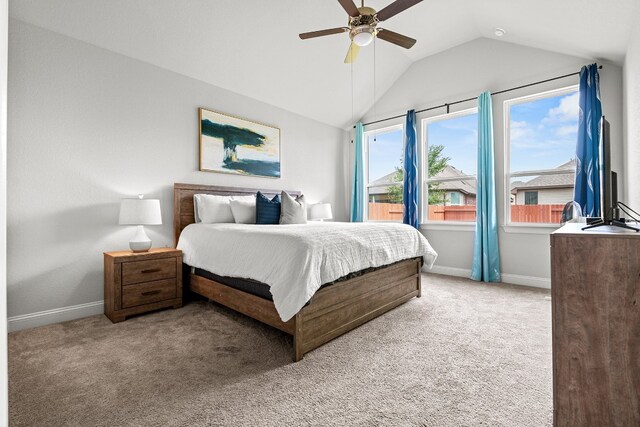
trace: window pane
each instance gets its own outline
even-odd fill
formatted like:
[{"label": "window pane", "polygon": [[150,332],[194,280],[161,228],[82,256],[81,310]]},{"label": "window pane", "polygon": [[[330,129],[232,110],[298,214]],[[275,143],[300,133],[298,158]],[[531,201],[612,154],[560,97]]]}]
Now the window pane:
[{"label": "window pane", "polygon": [[428,183],[428,192],[427,219],[433,221],[476,221],[476,180],[468,178],[454,181],[434,182]]},{"label": "window pane", "polygon": [[396,172],[396,168],[401,168],[402,164],[403,146],[403,130],[399,128],[388,132],[375,134],[367,134],[368,152],[368,182],[375,185],[375,182],[384,178],[389,178]]},{"label": "window pane", "polygon": [[538,192],[536,191],[525,191],[525,205],[537,205],[538,203]]},{"label": "window pane", "polygon": [[426,183],[428,197],[424,197],[423,205],[424,216],[430,221],[476,221],[476,179],[468,176],[475,176],[477,167],[477,113],[473,112],[462,115],[445,116],[437,119],[424,121],[426,142],[428,148],[426,162],[428,169],[428,179]]},{"label": "window pane", "polygon": [[509,110],[510,116],[509,126],[510,148],[510,166],[512,172],[551,169],[555,168],[560,164],[568,162],[575,157],[579,112],[579,93],[575,91],[568,94],[559,95],[511,105]]},{"label": "window pane", "polygon": [[510,184],[510,214],[511,222],[530,223],[550,223],[559,224],[564,205],[573,199],[573,192],[575,172],[548,175],[513,177]]},{"label": "window pane", "polygon": [[367,133],[368,161],[368,183],[367,187],[368,211],[368,220],[375,220],[402,221],[403,210],[402,199],[402,182],[403,178],[402,165],[403,143],[403,128],[397,128],[387,132],[383,131],[377,134]]},{"label": "window pane", "polygon": [[429,147],[428,164],[429,169],[428,178],[436,178],[447,174],[447,166],[464,175],[475,175],[477,167],[477,112],[467,115],[429,122],[427,122],[427,142]]}]

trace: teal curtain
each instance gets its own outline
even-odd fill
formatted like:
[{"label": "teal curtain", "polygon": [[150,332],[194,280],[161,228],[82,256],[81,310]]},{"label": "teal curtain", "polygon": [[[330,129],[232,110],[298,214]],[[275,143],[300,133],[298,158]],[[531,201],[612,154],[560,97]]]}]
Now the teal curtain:
[{"label": "teal curtain", "polygon": [[403,215],[403,223],[408,224],[419,230],[418,209],[418,172],[417,149],[416,126],[416,114],[415,110],[408,110],[406,117],[405,136],[404,171],[403,194],[403,202],[404,206]]},{"label": "teal curtain", "polygon": [[355,131],[355,154],[353,183],[352,192],[351,215],[351,222],[363,222],[364,204],[364,175],[363,152],[364,126],[360,122],[356,124]]},{"label": "teal curtain", "polygon": [[582,216],[591,217],[601,217],[600,196],[600,133],[602,117],[602,109],[600,97],[598,67],[595,63],[591,65],[582,67],[580,74],[579,105],[579,116],[578,139],[576,149],[576,169],[574,193],[574,201],[578,203],[582,210]]},{"label": "teal curtain", "polygon": [[474,253],[471,274],[471,279],[478,281],[497,282],[501,281],[500,272],[500,264],[498,242],[498,229],[495,188],[494,155],[494,146],[491,93],[485,92],[478,97],[478,126],[477,195],[476,203],[477,217],[475,231]]}]

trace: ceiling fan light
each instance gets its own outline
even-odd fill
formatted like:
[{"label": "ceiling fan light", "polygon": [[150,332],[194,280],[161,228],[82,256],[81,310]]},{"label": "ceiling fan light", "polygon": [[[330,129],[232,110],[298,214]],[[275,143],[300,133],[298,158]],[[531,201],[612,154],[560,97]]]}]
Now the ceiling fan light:
[{"label": "ceiling fan light", "polygon": [[373,41],[374,37],[374,29],[370,26],[364,25],[355,28],[351,30],[350,35],[351,40],[357,45],[362,47],[368,45]]}]

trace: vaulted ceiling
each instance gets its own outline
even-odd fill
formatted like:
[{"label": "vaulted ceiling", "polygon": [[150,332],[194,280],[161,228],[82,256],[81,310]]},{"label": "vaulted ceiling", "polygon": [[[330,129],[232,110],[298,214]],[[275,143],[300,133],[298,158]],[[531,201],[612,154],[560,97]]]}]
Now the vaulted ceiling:
[{"label": "vaulted ceiling", "polygon": [[[342,63],[350,42],[346,33],[302,41],[297,33],[347,25],[347,15],[336,0],[66,0],[11,0],[10,17],[57,32],[262,101],[340,128],[345,128],[364,113],[415,61],[480,37],[498,38],[493,34],[496,27],[506,29],[503,41],[584,57],[622,63],[633,22],[640,14],[639,0],[528,0],[426,0],[385,22],[384,27],[417,39],[416,45],[409,51],[380,40],[362,50],[354,67]],[[392,0],[368,0],[365,4],[379,11]]]}]

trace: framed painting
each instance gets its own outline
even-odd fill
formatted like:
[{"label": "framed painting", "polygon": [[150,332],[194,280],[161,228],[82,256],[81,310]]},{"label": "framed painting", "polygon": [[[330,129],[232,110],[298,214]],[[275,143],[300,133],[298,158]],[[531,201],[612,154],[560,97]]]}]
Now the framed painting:
[{"label": "framed painting", "polygon": [[242,119],[202,108],[199,108],[200,125],[200,171],[215,172],[276,178],[280,178],[280,129],[271,126]]}]

